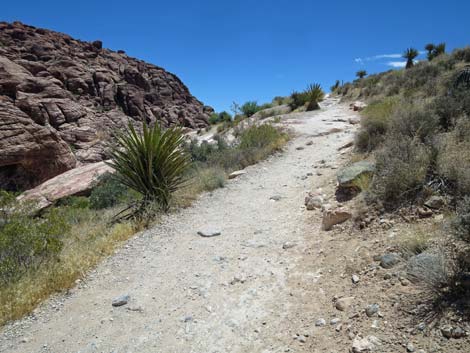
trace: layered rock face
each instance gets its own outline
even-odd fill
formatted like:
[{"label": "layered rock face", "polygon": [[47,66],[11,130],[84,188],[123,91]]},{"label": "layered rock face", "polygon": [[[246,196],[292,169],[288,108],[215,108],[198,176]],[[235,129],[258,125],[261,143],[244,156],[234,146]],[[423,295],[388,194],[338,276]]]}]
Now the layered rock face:
[{"label": "layered rock face", "polygon": [[202,128],[208,125],[208,118],[212,110],[193,97],[186,86],[174,75],[157,66],[129,57],[122,51],[115,52],[103,48],[101,41],[85,42],[74,39],[67,35],[18,23],[0,22],[0,188],[13,189],[22,189],[34,186],[45,180],[81,164],[106,160],[106,144],[117,130],[121,129],[130,122],[137,125],[158,122],[166,127],[178,124],[193,129]]}]

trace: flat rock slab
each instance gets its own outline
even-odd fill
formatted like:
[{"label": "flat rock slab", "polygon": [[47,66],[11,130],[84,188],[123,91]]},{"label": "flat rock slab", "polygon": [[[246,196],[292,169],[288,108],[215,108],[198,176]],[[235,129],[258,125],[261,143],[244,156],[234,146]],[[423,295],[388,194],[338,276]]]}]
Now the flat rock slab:
[{"label": "flat rock slab", "polygon": [[78,167],[56,176],[50,179],[36,187],[25,192],[18,197],[18,201],[31,201],[35,202],[35,208],[39,210],[49,206],[56,201],[66,197],[78,194],[82,194],[92,189],[93,186],[100,176],[106,173],[113,173],[114,169],[105,162],[97,162]]},{"label": "flat rock slab", "polygon": [[213,237],[221,235],[221,232],[216,230],[201,230],[203,231],[199,231],[196,233],[202,237]]},{"label": "flat rock slab", "polygon": [[350,187],[354,186],[354,181],[362,175],[369,174],[373,174],[375,171],[375,165],[373,162],[365,161],[359,161],[347,167],[342,169],[338,172],[337,177],[338,183],[340,187]]}]

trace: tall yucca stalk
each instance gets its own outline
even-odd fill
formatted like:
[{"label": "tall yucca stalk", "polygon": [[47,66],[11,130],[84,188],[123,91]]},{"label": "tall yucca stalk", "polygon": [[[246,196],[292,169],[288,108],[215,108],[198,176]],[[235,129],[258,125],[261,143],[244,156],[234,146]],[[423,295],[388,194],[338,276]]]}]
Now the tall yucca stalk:
[{"label": "tall yucca stalk", "polygon": [[111,149],[111,160],[110,164],[116,171],[115,177],[123,184],[139,193],[143,196],[139,209],[151,202],[156,202],[165,212],[169,209],[172,193],[178,189],[185,181],[185,172],[190,164],[190,159],[183,147],[184,139],[180,128],[171,128],[163,131],[157,123],[152,129],[144,124],[142,134],[138,133],[130,123],[127,130],[117,135],[116,143]]}]

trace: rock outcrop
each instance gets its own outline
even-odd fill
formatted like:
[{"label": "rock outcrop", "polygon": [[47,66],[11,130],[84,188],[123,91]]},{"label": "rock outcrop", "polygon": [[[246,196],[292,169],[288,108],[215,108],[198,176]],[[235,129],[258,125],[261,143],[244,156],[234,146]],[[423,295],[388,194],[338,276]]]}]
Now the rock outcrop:
[{"label": "rock outcrop", "polygon": [[115,52],[104,48],[100,41],[86,42],[74,39],[67,35],[22,24],[0,22],[0,188],[17,189],[32,187],[52,177],[81,164],[97,162],[106,159],[106,144],[112,137],[114,132],[131,122],[137,125],[158,122],[166,127],[178,124],[193,129],[202,128],[208,125],[208,117],[213,110],[203,104],[191,95],[187,87],[174,75],[157,66],[129,57],[122,51]]},{"label": "rock outcrop", "polygon": [[106,173],[113,173],[114,169],[103,161],[89,164],[78,167],[56,176],[50,179],[34,188],[27,191],[20,195],[17,199],[19,201],[30,201],[35,203],[35,209],[38,210],[48,207],[56,201],[69,196],[78,195],[85,195],[93,188],[94,184],[98,181],[99,177]]}]

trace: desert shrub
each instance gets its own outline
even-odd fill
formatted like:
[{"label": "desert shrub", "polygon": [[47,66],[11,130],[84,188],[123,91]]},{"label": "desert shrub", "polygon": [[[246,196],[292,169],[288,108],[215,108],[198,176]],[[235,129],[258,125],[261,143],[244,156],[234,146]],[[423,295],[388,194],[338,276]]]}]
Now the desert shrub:
[{"label": "desert shrub", "polygon": [[470,196],[464,196],[457,206],[457,211],[455,216],[452,222],[452,226],[456,234],[468,242],[470,242]]},{"label": "desert shrub", "polygon": [[218,168],[203,168],[198,170],[196,177],[201,185],[204,191],[211,191],[220,188],[224,187],[226,180],[226,174],[222,169]]},{"label": "desert shrub", "polygon": [[209,122],[212,126],[213,125],[219,122],[219,115],[216,113],[212,113],[210,117],[209,118]]},{"label": "desert shrub", "polygon": [[70,228],[58,210],[54,209],[47,212],[40,217],[33,217],[31,211],[31,205],[26,205],[18,203],[12,195],[2,191],[0,197],[0,284],[6,284],[17,280],[27,272],[36,269],[42,264],[46,262],[57,260],[63,245],[61,238],[64,233]]},{"label": "desert shrub", "polygon": [[418,103],[402,103],[395,110],[391,120],[390,121],[390,130],[400,135],[406,136],[412,139],[417,139],[422,142],[426,142],[430,140],[438,130],[439,124],[439,118],[431,108]]},{"label": "desert shrub", "polygon": [[90,206],[90,201],[88,197],[82,196],[72,196],[65,198],[57,202],[57,206],[62,206],[69,207],[75,209],[88,209]]},{"label": "desert shrub", "polygon": [[262,104],[260,107],[259,105],[259,110],[261,110],[268,109],[273,107],[273,104],[269,103],[266,103]]},{"label": "desert shrub", "polygon": [[222,122],[229,122],[232,120],[232,116],[227,112],[225,111],[223,111],[219,113],[212,113],[209,119],[209,123],[213,125]]},{"label": "desert shrub", "polygon": [[253,115],[262,109],[257,103],[256,101],[248,101],[241,106],[241,112],[247,117],[249,117]]},{"label": "desert shrub", "polygon": [[437,173],[453,184],[452,188],[457,195],[464,195],[470,192],[470,120],[466,117],[462,117],[457,123],[456,127],[453,131],[446,134],[440,139],[438,146],[437,163]]},{"label": "desert shrub", "polygon": [[90,208],[95,209],[100,209],[109,208],[114,206],[124,201],[128,195],[129,189],[110,173],[105,173],[99,177],[90,195],[89,202]]},{"label": "desert shrub", "polygon": [[294,110],[300,107],[303,107],[308,101],[308,97],[304,92],[300,93],[300,92],[294,91],[291,95],[290,97],[290,101],[289,106],[290,106],[292,110]]},{"label": "desert shrub", "polygon": [[469,63],[470,61],[470,48],[468,45],[467,47],[454,50],[454,51],[451,56],[455,58],[455,59],[459,61],[463,61]]},{"label": "desert shrub", "polygon": [[225,122],[225,121],[229,122],[233,119],[232,118],[231,114],[225,111],[223,111],[218,114],[219,116],[219,121]]},{"label": "desert shrub", "polygon": [[421,190],[425,182],[427,174],[431,161],[431,153],[429,148],[418,140],[403,135],[389,134],[386,139],[383,148],[376,153],[376,166],[377,170],[374,178],[372,187],[373,193],[383,204],[387,208],[393,208],[398,206],[408,200],[413,200]]},{"label": "desert shrub", "polygon": [[203,141],[200,143],[195,139],[191,140],[191,141],[186,147],[191,157],[191,160],[195,162],[206,162],[210,160],[214,155],[220,152],[229,148],[226,142],[220,135],[215,135],[214,139],[217,143],[208,143],[207,141]]},{"label": "desert shrub", "polygon": [[361,127],[356,136],[356,146],[359,151],[364,152],[368,152],[373,150],[381,144],[388,129],[390,119],[399,101],[397,97],[384,98],[386,99],[373,102],[364,109],[362,113],[363,117],[361,120]]},{"label": "desert shrub", "polygon": [[269,124],[264,124],[257,126],[253,126],[243,131],[240,137],[240,149],[264,148],[277,144],[278,141],[283,138],[283,134],[276,128]]},{"label": "desert shrub", "polygon": [[424,252],[429,247],[430,243],[430,238],[429,233],[422,231],[418,230],[400,240],[400,244],[399,244],[401,252],[404,257],[408,257],[412,256],[417,255]]},{"label": "desert shrub", "polygon": [[277,96],[273,98],[272,102],[272,106],[277,106],[281,105],[288,104],[290,100],[290,97],[287,97]]},{"label": "desert shrub", "polygon": [[319,104],[324,98],[324,92],[319,84],[310,84],[304,91],[300,93],[295,91],[291,94],[290,99],[289,105],[293,111],[294,110],[300,107],[306,107],[307,111],[319,109]]},{"label": "desert shrub", "polygon": [[117,136],[116,143],[111,152],[112,160],[110,164],[116,171],[115,177],[124,185],[142,195],[142,199],[139,203],[138,208],[133,211],[141,210],[146,204],[156,202],[165,210],[169,209],[172,194],[185,182],[185,173],[190,165],[190,157],[184,149],[184,138],[180,128],[171,128],[164,131],[157,123],[152,129],[143,124],[143,134],[138,134],[132,125],[129,125],[127,130]]},{"label": "desert shrub", "polygon": [[420,62],[415,65],[409,70],[405,70],[404,76],[404,80],[402,84],[402,88],[406,90],[416,90],[423,87],[427,83],[432,80],[438,77],[443,72],[443,68],[438,65],[425,62]]}]

